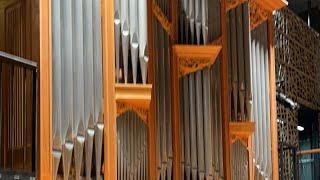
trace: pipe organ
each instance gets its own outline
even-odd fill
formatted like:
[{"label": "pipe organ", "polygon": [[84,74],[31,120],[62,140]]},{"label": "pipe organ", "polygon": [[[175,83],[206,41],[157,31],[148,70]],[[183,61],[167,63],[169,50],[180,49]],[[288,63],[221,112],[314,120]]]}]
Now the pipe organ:
[{"label": "pipe organ", "polygon": [[[148,56],[147,33],[147,0],[114,0],[114,19],[115,53],[115,79],[118,86],[125,87],[140,87],[147,84],[147,75],[149,55]],[[146,124],[145,110],[141,110],[137,102],[129,103],[125,101],[121,102],[117,102],[117,175],[117,179],[122,180],[132,179],[143,180],[148,179],[148,159],[147,136],[148,124]]]},{"label": "pipe organ", "polygon": [[[223,169],[222,128],[221,105],[220,61],[218,57],[214,65],[205,67],[204,68],[180,77],[180,105],[181,111],[180,116],[181,136],[181,177],[184,179],[224,179]],[[180,0],[181,10],[179,20],[179,41],[183,44],[189,44],[206,45],[213,42],[219,38],[220,34],[220,2],[216,0],[210,0],[202,1],[198,0],[192,1]]]},{"label": "pipe organ", "polygon": [[274,174],[272,152],[278,147],[272,146],[271,135],[272,131],[271,102],[272,94],[269,89],[272,85],[269,75],[273,75],[269,66],[270,41],[266,23],[260,23],[267,20],[272,11],[282,5],[266,7],[269,14],[260,12],[253,14],[262,9],[265,0],[171,0],[84,0],[80,1],[50,0],[51,14],[51,36],[50,43],[52,57],[50,86],[52,110],[50,118],[52,119],[52,148],[51,152],[53,179],[97,179],[106,178],[123,180],[132,179],[142,180],[153,179],[159,180],[184,179],[188,180],[247,179],[259,178],[272,179]]},{"label": "pipe organ", "polygon": [[131,111],[126,111],[128,112],[122,114],[118,116],[117,121],[117,175],[118,179],[135,179],[144,180],[148,179],[147,176],[147,128],[145,124],[135,112]]},{"label": "pipe organ", "polygon": [[170,74],[171,70],[170,61],[170,57],[169,36],[156,20],[154,23],[154,34],[155,42],[154,40],[155,58],[155,77],[156,105],[156,120],[157,144],[156,142],[157,155],[156,159],[157,163],[157,179],[172,179],[172,163],[173,159],[172,134],[172,126],[171,103],[171,83]]},{"label": "pipe organ", "polygon": [[[252,121],[252,101],[251,78],[250,40],[249,8],[249,2],[245,2],[228,11],[227,16],[228,51],[229,73],[230,100],[231,110],[230,114],[231,122],[241,122]],[[247,145],[239,142],[242,142],[238,140],[231,145],[231,157],[232,175],[232,179],[248,179],[248,158]]]},{"label": "pipe organ", "polygon": [[51,5],[52,9],[52,93],[53,106],[52,108],[53,126],[53,148],[52,152],[54,164],[53,165],[54,178],[62,175],[64,179],[85,177],[90,180],[93,177],[100,179],[101,173],[102,155],[102,142],[104,125],[103,122],[102,69],[101,23],[100,4],[100,0],[84,1],[67,1],[53,0]]}]

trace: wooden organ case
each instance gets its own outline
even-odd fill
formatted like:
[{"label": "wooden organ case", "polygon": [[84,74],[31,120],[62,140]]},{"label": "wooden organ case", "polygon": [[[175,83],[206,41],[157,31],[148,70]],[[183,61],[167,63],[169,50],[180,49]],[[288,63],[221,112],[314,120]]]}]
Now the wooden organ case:
[{"label": "wooden organ case", "polygon": [[[40,84],[40,118],[45,119],[39,127],[52,129],[51,135],[41,129],[40,150],[40,178],[79,178],[130,179],[177,179],[254,179],[258,177],[277,179],[277,152],[275,112],[275,86],[272,23],[272,12],[287,4],[280,0],[221,0],[104,0],[72,1],[44,0],[40,2],[40,31],[41,37]],[[255,74],[258,68],[265,70],[258,80]],[[256,40],[264,44],[257,51]],[[47,141],[52,143],[48,146],[43,144]],[[268,95],[261,99],[262,93]]]}]

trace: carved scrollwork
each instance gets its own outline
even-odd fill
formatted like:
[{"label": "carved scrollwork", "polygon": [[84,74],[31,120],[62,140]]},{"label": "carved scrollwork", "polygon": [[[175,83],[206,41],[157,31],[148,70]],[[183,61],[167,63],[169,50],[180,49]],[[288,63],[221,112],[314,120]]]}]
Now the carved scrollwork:
[{"label": "carved scrollwork", "polygon": [[175,45],[173,48],[174,57],[174,61],[178,61],[179,77],[185,76],[186,75],[203,69],[214,64],[216,59],[220,52],[222,47],[218,45],[207,45],[203,46],[189,45]]},{"label": "carved scrollwork", "polygon": [[212,61],[212,59],[206,58],[179,58],[179,77],[181,77],[194,72],[204,69],[204,68],[212,65],[215,61]]},{"label": "carved scrollwork", "polygon": [[166,16],[162,11],[161,9],[154,0],[153,0],[152,4],[152,8],[154,16],[155,16],[165,30],[169,35],[171,38],[172,36],[172,27],[171,23]]},{"label": "carved scrollwork", "polygon": [[149,111],[148,109],[140,107],[126,103],[123,103],[117,102],[117,116],[118,116],[128,111],[132,111],[136,113],[144,122],[147,122],[148,111]]},{"label": "carved scrollwork", "polygon": [[235,8],[239,5],[247,1],[248,0],[233,0],[226,3],[226,11],[228,12],[230,10]]},{"label": "carved scrollwork", "polygon": [[251,0],[249,4],[250,4],[250,26],[251,30],[255,29],[255,28],[268,19],[268,17],[272,15],[271,12],[268,11],[258,3],[257,4],[257,0]]}]

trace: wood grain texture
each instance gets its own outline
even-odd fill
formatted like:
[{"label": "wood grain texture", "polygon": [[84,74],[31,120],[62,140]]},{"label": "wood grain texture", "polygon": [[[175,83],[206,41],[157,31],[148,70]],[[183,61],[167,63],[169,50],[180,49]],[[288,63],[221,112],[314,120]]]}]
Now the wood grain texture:
[{"label": "wood grain texture", "polygon": [[44,180],[44,179],[48,180],[52,179],[52,158],[51,154],[52,144],[51,132],[52,128],[51,104],[52,100],[51,90],[52,86],[51,79],[51,42],[51,20],[50,16],[51,12],[50,0],[41,0],[39,5],[40,13],[40,126],[39,124],[40,132],[39,137],[40,141],[39,144],[40,148],[39,165],[39,179]]},{"label": "wood grain texture", "polygon": [[270,119],[271,143],[271,147],[272,169],[272,179],[274,180],[278,180],[279,178],[279,171],[278,152],[278,140],[277,119],[277,115],[276,94],[276,78],[275,65],[276,67],[275,60],[275,56],[274,35],[274,21],[272,16],[271,15],[268,19],[268,35],[269,57],[269,84],[270,112]]},{"label": "wood grain texture", "polygon": [[221,56],[222,56],[220,65],[221,81],[221,96],[222,118],[222,131],[223,137],[222,135],[223,145],[223,155],[224,175],[224,179],[226,180],[230,180],[231,178],[231,172],[230,151],[230,145],[229,141],[230,137],[229,130],[229,122],[230,118],[229,116],[230,112],[229,105],[229,91],[226,89],[229,89],[228,76],[228,54],[227,46],[228,48],[227,39],[227,34],[226,19],[227,15],[226,6],[226,1],[228,0],[222,0],[221,3],[221,27],[222,47]]},{"label": "wood grain texture", "polygon": [[103,91],[104,101],[104,122],[105,126],[104,137],[104,179],[117,179],[117,155],[116,157],[117,149],[117,143],[116,120],[116,112],[115,89],[115,71],[114,36],[114,1],[108,0],[102,0],[101,12],[102,18],[102,35],[103,67],[103,81],[104,87]]},{"label": "wood grain texture", "polygon": [[[156,92],[155,88],[152,88],[151,94],[151,98],[150,107],[148,115],[148,166],[149,164],[148,171],[148,175],[149,179],[156,179],[156,175],[157,171],[156,166],[156,133],[157,135],[156,128]],[[153,25],[153,18],[152,3],[153,1],[148,0],[147,3],[147,13],[148,17],[147,21],[148,29],[148,41],[147,41],[149,53],[148,70],[148,83],[152,84],[153,87],[155,87],[155,65],[154,67],[155,61],[153,41],[153,32],[154,34]]]}]

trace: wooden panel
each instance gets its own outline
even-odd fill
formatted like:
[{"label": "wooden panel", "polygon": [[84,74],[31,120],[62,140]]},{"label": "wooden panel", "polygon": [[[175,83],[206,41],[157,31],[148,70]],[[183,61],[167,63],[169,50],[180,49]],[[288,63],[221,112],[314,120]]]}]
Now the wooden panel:
[{"label": "wooden panel", "polygon": [[272,16],[270,16],[268,20],[268,33],[269,55],[269,88],[270,96],[269,94],[270,102],[270,120],[271,142],[271,146],[272,168],[272,179],[274,180],[278,180],[279,178],[279,173],[278,152],[278,141],[277,120],[277,116],[276,95],[276,83],[275,60],[274,31],[274,21]]},{"label": "wooden panel", "polygon": [[40,123],[39,127],[40,129],[39,140],[40,152],[39,167],[36,168],[39,169],[39,173],[38,177],[41,179],[52,179],[52,159],[51,152],[52,146],[51,129],[51,96],[51,79],[51,42],[51,20],[50,16],[51,12],[50,0],[41,0],[39,5],[40,13],[40,108]]},{"label": "wooden panel", "polygon": [[180,98],[179,91],[179,74],[177,61],[175,61],[175,58],[172,51],[172,46],[176,44],[178,39],[178,11],[179,13],[178,4],[179,0],[171,0],[169,5],[169,7],[170,11],[169,11],[172,30],[171,32],[172,34],[170,41],[170,45],[171,49],[170,53],[171,59],[171,89],[172,123],[172,127],[173,133],[172,131],[173,138],[172,136],[173,144],[173,179],[175,180],[179,180],[182,178],[180,173],[181,169],[180,156],[181,152],[180,147],[180,104],[179,96]]},{"label": "wooden panel", "polygon": [[228,84],[229,76],[228,69],[227,40],[227,36],[226,19],[227,15],[226,6],[226,1],[228,0],[222,0],[221,3],[221,21],[222,43],[222,50],[221,55],[222,57],[220,65],[221,81],[221,92],[222,92],[221,96],[222,117],[223,147],[223,155],[224,175],[224,179],[226,180],[230,180],[231,178],[230,152],[229,135],[229,118],[230,120],[229,114],[230,116],[229,110],[230,112],[229,105],[229,91],[226,89],[229,89],[229,82]]},{"label": "wooden panel", "polygon": [[105,126],[104,137],[104,167],[103,165],[104,173],[104,179],[117,179],[117,155],[116,157],[117,149],[116,114],[115,87],[115,71],[114,36],[114,1],[110,0],[102,0],[101,12],[102,18],[102,34],[103,38],[102,40],[103,62],[103,83],[105,86],[103,91],[104,101],[104,122]]},{"label": "wooden panel", "polygon": [[[156,138],[156,133],[157,135],[156,128],[156,91],[153,87],[151,94],[151,99],[149,112],[148,117],[148,160],[149,164],[148,171],[148,178],[151,179],[156,179],[156,175],[157,171],[156,166],[156,144],[155,146]],[[149,59],[148,64],[149,62],[148,75],[148,83],[152,84],[155,88],[155,73],[154,75],[155,68],[154,64],[155,64],[154,48],[153,43],[153,32],[154,34],[153,25],[153,19],[152,2],[149,0],[147,2],[147,12],[148,20],[147,18],[148,30],[148,37],[147,44],[149,44]]]},{"label": "wooden panel", "polygon": [[5,50],[6,52],[17,56],[24,57],[25,57],[26,52],[25,41],[26,32],[25,25],[25,3],[22,2],[24,1],[18,1],[5,8]]}]

